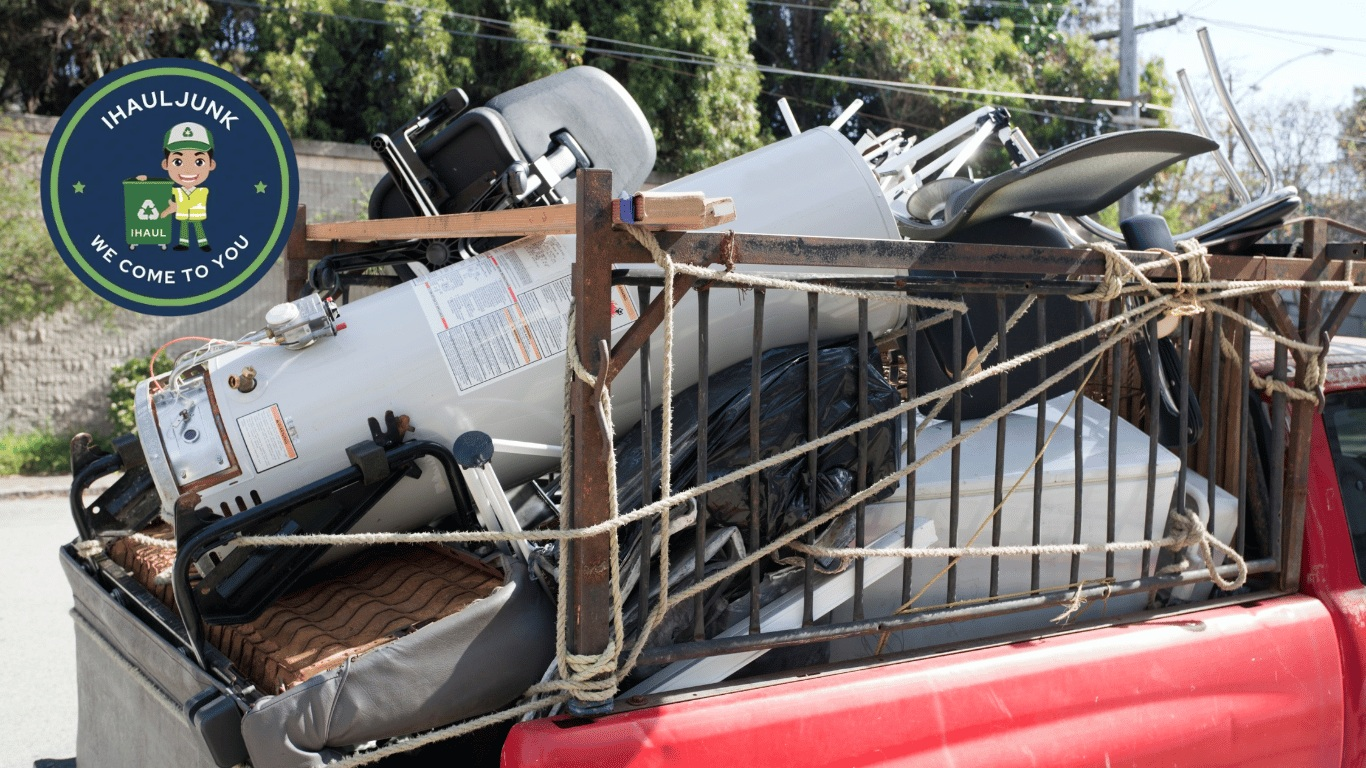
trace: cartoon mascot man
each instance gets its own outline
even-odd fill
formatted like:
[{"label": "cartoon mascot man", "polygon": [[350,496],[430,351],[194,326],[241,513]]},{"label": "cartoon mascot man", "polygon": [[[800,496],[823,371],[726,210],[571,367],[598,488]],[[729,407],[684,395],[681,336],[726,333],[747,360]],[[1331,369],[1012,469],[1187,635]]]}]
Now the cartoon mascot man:
[{"label": "cartoon mascot man", "polygon": [[203,225],[207,218],[207,199],[209,190],[201,185],[215,168],[213,137],[209,130],[197,123],[184,122],[175,125],[165,135],[163,145],[164,158],[161,165],[176,185],[168,207],[159,213],[162,218],[173,212],[179,224],[179,239],[173,250],[184,251],[189,249],[189,235],[192,227],[199,250],[207,252],[211,250]]}]

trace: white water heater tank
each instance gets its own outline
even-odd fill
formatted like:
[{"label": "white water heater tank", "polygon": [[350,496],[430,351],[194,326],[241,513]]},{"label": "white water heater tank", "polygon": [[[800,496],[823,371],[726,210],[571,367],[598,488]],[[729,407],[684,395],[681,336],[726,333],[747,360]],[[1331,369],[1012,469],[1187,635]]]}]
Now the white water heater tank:
[{"label": "white water heater tank", "polygon": [[[204,373],[152,394],[146,381],[138,387],[135,408],[140,439],[168,519],[176,498],[189,491],[200,493],[202,505],[222,515],[234,514],[347,467],[346,447],[371,438],[366,419],[390,412],[410,416],[414,438],[450,445],[463,432],[479,429],[495,438],[559,445],[562,427],[562,380],[575,237],[526,238],[344,306],[345,329],[300,348],[246,347],[209,359]],[[896,239],[899,233],[869,166],[845,137],[827,128],[817,128],[673,182],[666,189],[733,197],[738,217],[725,228],[754,233]],[[405,479],[352,530],[410,530],[453,511],[446,479],[433,459],[418,479]],[[717,371],[752,355],[753,300],[736,290],[713,290],[710,301],[709,369]],[[806,340],[807,297],[794,291],[768,292],[763,341],[765,349]],[[697,381],[697,316],[695,296],[689,295],[677,308],[675,387],[681,389]],[[856,301],[822,296],[819,334],[823,339],[851,335],[858,331]],[[556,458],[502,452],[492,460],[502,482],[509,487],[552,469]],[[625,430],[640,419],[638,369],[634,364],[622,372],[612,393],[617,430]],[[586,311],[612,311],[614,335],[624,332],[640,311],[636,288],[617,287],[613,305]],[[868,325],[874,334],[893,329],[905,320],[905,306],[873,302]],[[828,274],[871,274],[871,270],[827,269]],[[239,379],[251,368],[255,386],[243,387]],[[658,372],[662,343],[651,344]]]}]

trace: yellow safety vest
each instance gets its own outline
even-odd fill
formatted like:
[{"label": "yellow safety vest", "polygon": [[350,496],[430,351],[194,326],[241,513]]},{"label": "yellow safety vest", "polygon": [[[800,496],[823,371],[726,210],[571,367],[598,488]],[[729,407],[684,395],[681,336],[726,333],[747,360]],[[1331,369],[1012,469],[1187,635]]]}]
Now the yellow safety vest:
[{"label": "yellow safety vest", "polygon": [[209,192],[208,188],[199,187],[188,193],[181,187],[174,187],[174,201],[178,205],[174,217],[178,220],[204,221],[206,217],[207,196]]}]

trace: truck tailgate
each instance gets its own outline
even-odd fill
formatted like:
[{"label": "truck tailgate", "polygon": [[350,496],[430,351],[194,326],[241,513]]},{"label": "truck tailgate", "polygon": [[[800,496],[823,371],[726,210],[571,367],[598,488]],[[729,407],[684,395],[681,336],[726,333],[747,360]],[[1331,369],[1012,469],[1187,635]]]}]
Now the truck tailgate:
[{"label": "truck tailgate", "polygon": [[891,764],[921,766],[1209,766],[1338,766],[1341,757],[1342,683],[1335,628],[1325,606],[1312,598],[1292,596],[1248,605],[1228,607],[719,694],[588,720],[560,718],[521,723],[512,730],[501,757],[504,766],[835,766]]}]

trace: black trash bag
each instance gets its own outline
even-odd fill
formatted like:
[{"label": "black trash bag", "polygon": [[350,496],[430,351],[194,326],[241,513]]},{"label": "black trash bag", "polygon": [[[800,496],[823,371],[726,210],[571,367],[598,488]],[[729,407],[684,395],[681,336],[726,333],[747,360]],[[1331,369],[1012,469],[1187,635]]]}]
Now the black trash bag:
[{"label": "black trash bag", "polygon": [[[762,355],[760,386],[760,460],[784,452],[817,436],[833,432],[858,421],[857,341],[848,340],[819,349],[817,364],[817,435],[807,435],[807,346],[803,344],[769,350]],[[708,481],[752,463],[749,448],[751,361],[743,361],[709,377]],[[760,472],[759,516],[761,541],[766,542],[811,520],[806,456]],[[857,435],[826,445],[818,450],[817,510],[827,511],[854,494],[858,469]],[[697,386],[680,392],[673,400],[672,449],[672,488],[676,492],[697,484]],[[633,427],[617,443],[617,483],[620,509],[624,512],[643,506],[641,432]],[[706,513],[711,525],[733,525],[746,532],[749,528],[749,480],[742,480],[706,494]],[[895,470],[901,432],[898,418],[867,429],[868,483]],[[868,416],[879,414],[901,403],[900,394],[883,378],[878,350],[870,344],[867,372]],[[659,451],[654,450],[651,485],[657,489],[660,480]],[[661,409],[656,408],[651,415],[652,435],[660,435]],[[840,547],[852,538],[852,533],[821,541]],[[852,531],[837,520],[825,530]],[[883,499],[894,491],[890,487],[869,500]]]}]

